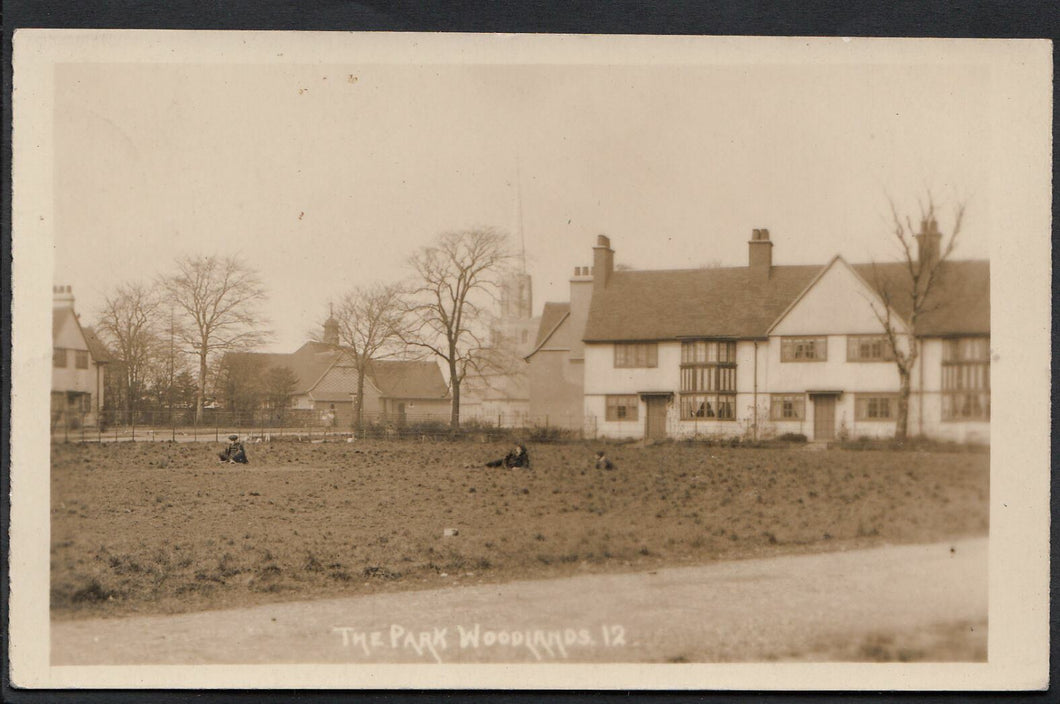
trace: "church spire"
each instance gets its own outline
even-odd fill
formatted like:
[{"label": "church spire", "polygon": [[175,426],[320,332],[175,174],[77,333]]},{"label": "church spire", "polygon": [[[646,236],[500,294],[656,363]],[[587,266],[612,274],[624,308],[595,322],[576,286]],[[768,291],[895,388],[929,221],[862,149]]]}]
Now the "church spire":
[{"label": "church spire", "polygon": [[520,273],[526,274],[526,264],[525,237],[523,223],[523,213],[521,187],[521,178],[520,161],[517,154],[516,167],[516,207],[517,227],[520,244],[520,262],[521,266]]}]

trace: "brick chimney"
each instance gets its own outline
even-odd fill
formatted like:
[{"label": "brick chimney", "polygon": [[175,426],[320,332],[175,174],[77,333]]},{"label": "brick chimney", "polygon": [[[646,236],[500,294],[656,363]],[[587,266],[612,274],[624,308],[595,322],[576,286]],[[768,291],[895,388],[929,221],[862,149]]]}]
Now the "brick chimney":
[{"label": "brick chimney", "polygon": [[597,292],[606,287],[614,269],[614,252],[610,246],[610,240],[606,235],[600,234],[597,238],[597,242],[593,249],[593,291]]},{"label": "brick chimney", "polygon": [[574,360],[580,360],[584,358],[584,346],[582,340],[594,289],[594,269],[589,266],[576,266],[570,281],[570,323],[572,332],[570,358]]},{"label": "brick chimney", "polygon": [[71,285],[61,285],[57,286],[53,286],[53,308],[74,308],[74,298]]},{"label": "brick chimney", "polygon": [[748,266],[754,271],[758,271],[767,276],[770,272],[772,264],[772,250],[773,244],[770,240],[768,229],[754,229],[752,232],[752,237],[749,243],[749,255]]},{"label": "brick chimney", "polygon": [[938,229],[938,222],[933,216],[921,219],[920,233],[915,236],[918,246],[918,260],[922,267],[926,266],[929,268],[937,262],[940,255],[941,234]]}]

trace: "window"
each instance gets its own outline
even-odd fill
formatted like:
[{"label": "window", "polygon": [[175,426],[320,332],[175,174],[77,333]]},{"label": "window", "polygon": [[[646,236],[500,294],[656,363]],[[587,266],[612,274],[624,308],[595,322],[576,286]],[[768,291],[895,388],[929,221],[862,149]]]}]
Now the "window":
[{"label": "window", "polygon": [[827,360],[827,337],[801,337],[799,338],[782,338],[781,345],[781,362],[814,362]]},{"label": "window", "polygon": [[53,366],[57,368],[65,368],[67,365],[67,350],[63,348],[53,348]]},{"label": "window", "polygon": [[88,352],[85,350],[75,350],[75,365],[77,369],[88,369]]},{"label": "window", "polygon": [[735,395],[721,394],[691,394],[681,393],[681,419],[686,420],[710,419],[723,420],[733,420],[735,416]]},{"label": "window", "polygon": [[780,421],[805,420],[805,400],[803,394],[773,394],[771,397],[771,418],[775,421]]},{"label": "window", "polygon": [[607,421],[634,421],[638,419],[638,413],[639,401],[637,395],[612,395],[606,397],[606,414],[605,416]]},{"label": "window", "polygon": [[618,343],[614,345],[614,368],[652,368],[657,367],[657,343]]},{"label": "window", "polygon": [[682,342],[681,387],[681,418],[685,420],[710,419],[731,420],[735,418],[736,390],[736,343],[729,341],[713,341],[697,340]]},{"label": "window", "polygon": [[972,420],[989,420],[990,414],[989,337],[952,339],[943,341],[942,384],[942,418],[949,421]]},{"label": "window", "polygon": [[855,394],[855,417],[857,421],[887,421],[894,420],[897,415],[897,404],[898,398],[896,394]]},{"label": "window", "polygon": [[887,337],[883,335],[853,335],[847,337],[847,362],[894,361],[893,349]]}]

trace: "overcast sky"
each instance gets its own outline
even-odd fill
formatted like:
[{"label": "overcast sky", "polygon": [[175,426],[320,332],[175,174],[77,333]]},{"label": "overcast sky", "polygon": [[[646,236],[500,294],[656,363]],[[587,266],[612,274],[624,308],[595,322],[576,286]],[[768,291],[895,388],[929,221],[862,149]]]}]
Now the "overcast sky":
[{"label": "overcast sky", "polygon": [[696,65],[692,66],[120,64],[60,64],[55,73],[55,284],[72,284],[82,318],[92,323],[104,295],[122,280],[151,280],[181,254],[237,254],[267,281],[275,351],[293,351],[326,315],[328,301],[355,284],[401,279],[406,256],[442,231],[488,225],[519,233],[516,198],[518,172],[528,268],[533,277],[536,314],[545,300],[566,300],[572,267],[589,263],[596,233],[610,235],[618,262],[638,268],[682,268],[708,264],[745,265],[751,228],[770,228],[776,264],[824,263],[837,252],[854,261],[893,259],[897,254],[889,237],[887,195],[916,216],[916,196],[930,188],[944,209],[943,228],[959,198],[970,207],[957,257],[985,258],[991,197],[988,71],[979,65]]}]

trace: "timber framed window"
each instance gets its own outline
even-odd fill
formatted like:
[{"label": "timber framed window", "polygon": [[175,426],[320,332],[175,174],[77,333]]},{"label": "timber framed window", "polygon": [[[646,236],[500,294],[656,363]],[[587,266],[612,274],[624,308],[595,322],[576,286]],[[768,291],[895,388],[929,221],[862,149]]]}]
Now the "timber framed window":
[{"label": "timber framed window", "polygon": [[636,395],[610,395],[606,397],[606,408],[605,419],[608,421],[636,421],[638,418],[639,400]]},{"label": "timber framed window", "polygon": [[686,420],[710,419],[725,420],[735,420],[736,394],[736,343],[731,341],[694,340],[682,342],[681,387],[681,419]]},{"label": "timber framed window", "polygon": [[803,394],[771,394],[771,419],[775,421],[800,421],[805,419],[805,398]]},{"label": "timber framed window", "polygon": [[943,421],[990,420],[990,384],[989,337],[984,337],[947,339],[943,341],[942,376],[942,417]]},{"label": "timber framed window", "polygon": [[78,369],[88,369],[88,352],[85,350],[75,350],[75,367]]},{"label": "timber framed window", "polygon": [[781,362],[822,362],[827,360],[827,337],[821,336],[819,337],[785,337],[781,339]]},{"label": "timber framed window", "polygon": [[614,348],[614,368],[657,368],[658,346],[654,341],[649,343],[615,343]]},{"label": "timber framed window", "polygon": [[67,350],[64,348],[53,348],[53,367],[60,368],[65,368],[67,365]]},{"label": "timber framed window", "polygon": [[860,421],[891,421],[897,418],[898,394],[865,394],[857,393],[855,397],[855,420]]},{"label": "timber framed window", "polygon": [[893,349],[886,335],[849,335],[847,339],[847,362],[868,362],[891,361],[895,359]]}]

